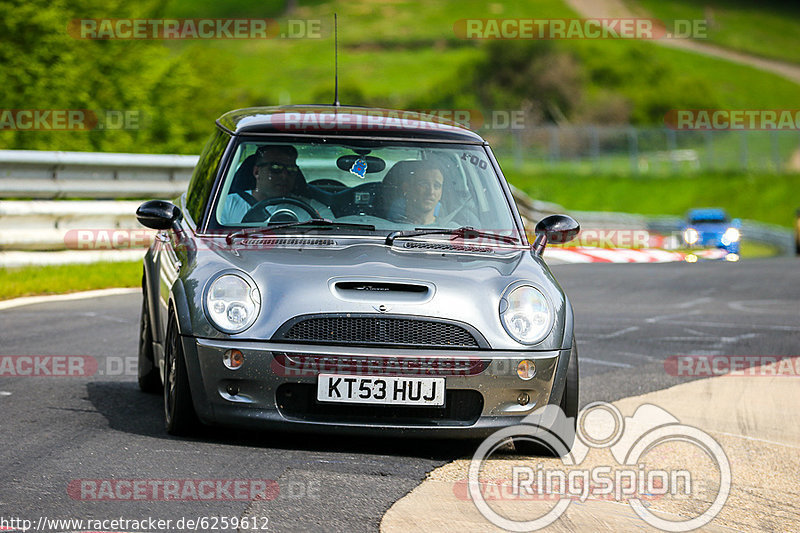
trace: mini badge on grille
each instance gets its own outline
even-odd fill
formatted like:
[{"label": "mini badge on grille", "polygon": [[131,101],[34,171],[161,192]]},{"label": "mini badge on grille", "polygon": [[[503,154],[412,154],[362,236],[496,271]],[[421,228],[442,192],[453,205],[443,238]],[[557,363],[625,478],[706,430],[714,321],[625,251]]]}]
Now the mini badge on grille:
[{"label": "mini badge on grille", "polygon": [[382,313],[385,313],[389,311],[389,307],[383,304],[377,306],[373,306],[373,308]]}]

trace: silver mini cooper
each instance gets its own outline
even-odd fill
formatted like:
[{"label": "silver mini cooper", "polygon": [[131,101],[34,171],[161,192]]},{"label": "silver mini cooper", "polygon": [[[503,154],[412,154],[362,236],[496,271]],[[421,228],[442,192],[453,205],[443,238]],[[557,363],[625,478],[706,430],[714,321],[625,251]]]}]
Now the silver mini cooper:
[{"label": "silver mini cooper", "polygon": [[145,257],[139,353],[139,384],[144,391],[163,391],[167,432],[186,435],[201,424],[231,425],[262,429],[362,434],[479,438],[513,424],[545,404],[559,405],[572,418],[578,409],[578,365],[571,304],[540,255],[548,241],[567,242],[578,232],[578,223],[564,215],[549,216],[536,224],[534,243],[529,243],[507,183],[486,140],[459,125],[424,115],[368,108],[291,106],[237,110],[220,117],[185,193],[174,203],[156,200],[144,203],[136,213],[141,224],[160,231]]}]

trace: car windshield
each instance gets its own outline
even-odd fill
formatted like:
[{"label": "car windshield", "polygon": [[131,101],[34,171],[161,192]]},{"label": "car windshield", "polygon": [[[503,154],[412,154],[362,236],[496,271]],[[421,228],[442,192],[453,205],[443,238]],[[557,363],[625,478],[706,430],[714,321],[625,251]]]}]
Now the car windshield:
[{"label": "car windshield", "polygon": [[[498,178],[484,147],[472,145],[365,140],[281,142],[243,139],[237,146],[213,208],[209,230],[238,232],[242,230],[312,231],[325,229],[329,233],[385,235],[389,232],[470,227],[478,231],[511,236],[518,242],[519,235]],[[314,224],[313,219],[321,219],[321,224]]]}]

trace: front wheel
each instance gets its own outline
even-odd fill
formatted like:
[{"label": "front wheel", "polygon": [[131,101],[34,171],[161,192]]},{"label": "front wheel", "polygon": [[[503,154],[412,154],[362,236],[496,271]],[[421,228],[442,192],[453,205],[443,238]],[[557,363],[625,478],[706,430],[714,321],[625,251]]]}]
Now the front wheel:
[{"label": "front wheel", "polygon": [[166,430],[170,434],[178,436],[190,435],[198,427],[199,423],[193,405],[184,355],[175,320],[171,319],[167,328],[165,355],[164,401]]}]

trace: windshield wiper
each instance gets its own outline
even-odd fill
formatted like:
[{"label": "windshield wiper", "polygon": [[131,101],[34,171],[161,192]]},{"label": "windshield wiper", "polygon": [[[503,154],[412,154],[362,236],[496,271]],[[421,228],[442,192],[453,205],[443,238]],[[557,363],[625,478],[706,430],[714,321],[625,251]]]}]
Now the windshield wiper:
[{"label": "windshield wiper", "polygon": [[512,237],[488,232],[479,231],[470,226],[463,226],[463,227],[452,229],[420,229],[404,231],[395,231],[388,234],[385,241],[386,246],[391,246],[395,239],[399,238],[441,234],[452,235],[456,238],[468,239],[481,238],[512,244],[518,243],[516,239]]},{"label": "windshield wiper", "polygon": [[266,227],[250,228],[244,229],[229,233],[226,237],[226,241],[230,246],[235,238],[244,237],[261,234],[270,234],[276,230],[293,227],[318,227],[326,229],[338,228],[338,227],[362,229],[372,231],[376,230],[374,225],[366,224],[343,222],[339,222],[323,218],[313,218],[309,220],[272,225]]}]

